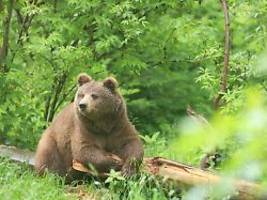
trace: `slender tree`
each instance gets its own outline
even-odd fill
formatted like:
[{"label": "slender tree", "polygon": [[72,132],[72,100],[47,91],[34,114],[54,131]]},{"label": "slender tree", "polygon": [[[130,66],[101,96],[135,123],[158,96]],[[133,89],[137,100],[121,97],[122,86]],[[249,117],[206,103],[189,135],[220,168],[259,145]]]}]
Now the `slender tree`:
[{"label": "slender tree", "polygon": [[222,100],[223,95],[227,90],[227,84],[229,68],[230,47],[230,20],[229,13],[228,4],[227,0],[220,0],[223,9],[224,15],[224,62],[223,69],[221,74],[220,85],[220,89],[219,93],[215,99],[214,101],[214,105],[215,109],[218,109],[220,107],[221,103],[221,98]]},{"label": "slender tree", "polygon": [[1,70],[2,72],[6,72],[8,70],[6,64],[5,66],[4,62],[8,54],[9,42],[9,37],[10,27],[12,16],[13,9],[14,5],[14,0],[9,0],[7,6],[7,15],[3,22],[3,34],[2,45],[0,49],[0,60]]}]

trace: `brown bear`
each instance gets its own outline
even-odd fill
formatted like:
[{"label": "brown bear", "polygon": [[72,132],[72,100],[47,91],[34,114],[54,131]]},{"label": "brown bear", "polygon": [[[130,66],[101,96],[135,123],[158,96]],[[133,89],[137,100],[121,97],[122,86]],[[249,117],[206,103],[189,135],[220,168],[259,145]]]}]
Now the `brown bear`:
[{"label": "brown bear", "polygon": [[[108,172],[112,169],[122,171],[123,175],[129,176],[134,174],[142,160],[143,156],[143,147],[135,128],[128,119],[126,106],[123,98],[118,90],[118,82],[110,76],[103,81],[96,81],[84,73],[79,75],[78,80],[79,87],[73,103],[71,103],[62,110],[43,134],[39,142],[35,158],[35,168],[39,174],[43,174],[45,170],[51,171],[63,176],[67,175],[72,167],[72,161],[75,160],[87,166],[91,164],[99,173]],[[111,155],[117,155],[123,162],[120,162]]]}]

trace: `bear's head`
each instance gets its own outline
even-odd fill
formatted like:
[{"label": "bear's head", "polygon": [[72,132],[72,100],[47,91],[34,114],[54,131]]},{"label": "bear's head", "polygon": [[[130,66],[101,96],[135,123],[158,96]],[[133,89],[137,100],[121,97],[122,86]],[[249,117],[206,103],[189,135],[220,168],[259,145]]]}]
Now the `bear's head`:
[{"label": "bear's head", "polygon": [[75,104],[77,112],[83,116],[87,118],[92,120],[96,119],[100,119],[104,117],[111,117],[117,114],[122,107],[123,103],[123,99],[117,90],[118,86],[118,83],[115,78],[111,77],[107,77],[104,81],[96,81],[86,74],[83,73],[78,76],[78,83],[79,87],[75,99]]}]

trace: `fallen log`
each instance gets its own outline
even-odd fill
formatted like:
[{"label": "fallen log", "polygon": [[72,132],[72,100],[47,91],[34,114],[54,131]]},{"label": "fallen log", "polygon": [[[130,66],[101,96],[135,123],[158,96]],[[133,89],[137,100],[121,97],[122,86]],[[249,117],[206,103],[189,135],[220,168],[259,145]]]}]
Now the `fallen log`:
[{"label": "fallen log", "polygon": [[[208,171],[193,167],[166,159],[159,157],[152,158],[145,158],[145,170],[149,173],[163,177],[166,179],[171,180],[179,184],[190,186],[205,185],[210,185],[210,186],[218,184],[222,182],[223,178],[216,174]],[[260,185],[246,181],[242,180],[233,180],[232,184],[238,193],[239,199],[261,199],[260,194],[262,189],[261,189]]]},{"label": "fallen log", "polygon": [[[222,177],[211,172],[190,166],[170,160],[160,157],[153,157],[151,158],[144,158],[143,166],[143,170],[147,173],[157,176],[161,177],[165,180],[171,181],[179,185],[192,186],[202,185],[206,185],[210,186],[218,184],[224,180]],[[233,186],[239,194],[239,199],[265,199],[262,195],[262,188],[258,184],[242,180],[233,180]],[[34,165],[34,153],[30,151],[26,150],[22,150],[15,147],[11,147],[3,145],[0,145],[0,157],[7,157],[12,160],[16,162],[24,162],[32,166]],[[78,162],[74,160],[73,163],[73,169],[82,172],[89,174],[92,174],[92,171],[85,166]],[[104,177],[109,175],[104,173],[98,175]],[[117,156],[113,155],[115,159],[119,159]]]},{"label": "fallen log", "polygon": [[13,161],[21,163],[25,163],[30,165],[32,168],[34,165],[34,157],[35,153],[29,150],[21,149],[17,148],[13,146],[0,145],[0,157],[6,157]]},{"label": "fallen log", "polygon": [[[201,185],[212,186],[220,183],[223,179],[223,178],[211,172],[197,168],[192,167],[184,164],[173,161],[160,157],[154,157],[150,158],[144,158],[144,171],[151,174],[161,177],[165,180],[171,181],[177,183],[178,185],[189,186],[194,186]],[[260,195],[262,188],[257,184],[253,183],[242,180],[233,180],[233,186],[238,193],[238,198],[248,200],[263,199]],[[91,172],[89,169],[77,161],[73,161],[73,167],[75,170],[91,174]],[[109,174],[101,174],[102,177]]]}]

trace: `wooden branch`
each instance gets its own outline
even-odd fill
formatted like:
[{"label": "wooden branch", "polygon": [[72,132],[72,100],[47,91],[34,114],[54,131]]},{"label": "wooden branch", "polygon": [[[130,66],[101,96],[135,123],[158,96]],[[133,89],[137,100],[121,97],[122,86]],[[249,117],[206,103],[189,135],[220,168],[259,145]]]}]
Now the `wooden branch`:
[{"label": "wooden branch", "polygon": [[35,14],[30,15],[28,14],[27,14],[24,19],[22,23],[18,38],[16,44],[22,44],[22,39],[23,33],[26,33],[27,34],[32,21],[35,15]]},{"label": "wooden branch", "polygon": [[17,17],[18,24],[20,24],[20,26],[23,22],[23,17],[19,9],[20,8],[15,8],[16,13]]},{"label": "wooden branch", "polygon": [[[54,78],[53,84],[51,90],[51,95],[48,96],[46,101],[45,106],[44,118],[46,121],[47,122],[51,122],[54,116],[56,111],[59,107],[60,106],[59,103],[63,103],[62,98],[60,101],[59,97],[62,92],[66,82],[67,78],[67,72],[63,72],[63,73],[60,77],[56,76]],[[63,96],[63,98],[69,95],[64,93]],[[75,88],[74,86],[73,90]],[[65,94],[66,96],[64,96]]]},{"label": "wooden branch", "polygon": [[[31,25],[33,19],[36,14],[27,14],[22,21],[21,29],[19,33],[18,39],[16,43],[19,44],[23,43],[22,42],[22,39],[23,33],[27,33],[25,34],[27,35],[29,28]],[[30,2],[32,4],[30,5],[37,6],[39,5],[37,4],[41,3],[37,1],[39,0],[34,0]]]},{"label": "wooden branch", "polygon": [[0,157],[6,157],[12,160],[13,161],[21,163],[25,163],[30,165],[32,168],[34,165],[34,154],[36,153],[32,152],[33,151],[19,149],[13,146],[0,145]]},{"label": "wooden branch", "polygon": [[57,79],[56,87],[53,100],[51,103],[50,108],[48,119],[48,122],[51,122],[52,121],[54,116],[56,112],[56,107],[59,100],[59,97],[61,93],[66,82],[67,76],[67,72],[63,72],[63,74],[58,78],[60,79]]},{"label": "wooden branch", "polygon": [[[50,110],[50,106],[52,98],[53,92],[55,90],[56,84],[56,77],[54,77],[54,79],[53,83],[51,87],[51,93],[47,98],[45,104],[44,118],[47,123],[50,121],[48,121],[49,117],[50,113],[49,114]],[[51,66],[53,64],[52,62]]]},{"label": "wooden branch", "polygon": [[[170,181],[177,184],[179,186],[183,185],[189,187],[201,185],[209,186],[213,186],[223,182],[223,178],[213,173],[180,163],[163,158],[159,157],[155,157],[151,158],[144,158],[144,171],[150,174],[161,177],[165,181]],[[246,200],[251,200],[262,199],[262,195],[263,189],[257,184],[253,183],[242,180],[233,180],[232,183],[238,194],[239,199]],[[76,161],[72,163],[75,170],[91,174],[91,171],[80,163]],[[107,176],[107,174],[99,174],[103,177]]]},{"label": "wooden branch", "polygon": [[[16,10],[18,17],[16,17],[20,20],[18,20],[21,25],[20,32],[19,30],[18,38],[16,42],[17,46],[15,50],[14,49],[11,59],[11,63],[14,60],[17,53],[19,49],[23,44],[23,34],[26,33],[24,34],[28,37],[29,28],[30,28],[32,21],[36,14],[26,14],[26,15],[23,19],[23,17],[20,13],[18,9],[16,9]],[[42,3],[37,1],[39,0],[35,0],[30,2],[31,4],[37,6],[41,4]]]},{"label": "wooden branch", "polygon": [[229,15],[228,4],[227,0],[220,0],[223,9],[224,15],[224,65],[223,70],[221,74],[220,89],[219,93],[215,99],[214,101],[214,105],[215,109],[218,109],[220,107],[221,103],[221,97],[222,99],[224,92],[225,94],[227,89],[227,85],[229,66],[230,48],[230,20]]},{"label": "wooden branch", "polygon": [[210,125],[207,119],[200,114],[193,110],[193,109],[189,104],[187,107],[186,113],[187,111],[187,114],[192,120],[198,124],[208,126],[210,127]]},{"label": "wooden branch", "polygon": [[72,93],[77,86],[75,83],[70,89],[62,94],[62,96],[61,100],[59,100],[55,108],[55,110],[59,110],[58,109],[69,95]]},{"label": "wooden branch", "polygon": [[[212,151],[207,153],[203,156],[203,157],[200,162],[200,168],[203,170],[205,170],[209,168],[211,164],[210,165],[211,160],[216,166],[218,164],[217,160],[222,156],[215,150]],[[212,128],[212,127],[210,124],[207,119],[200,114],[193,110],[193,109],[189,104],[187,108],[187,113],[190,118],[197,124],[207,127]]]},{"label": "wooden branch", "polygon": [[[181,163],[170,160],[160,157],[154,157],[150,158],[144,158],[143,166],[143,170],[147,173],[163,178],[164,181],[170,181],[180,186],[182,185],[187,187],[194,186],[202,185],[211,186],[221,183],[224,179],[218,175],[214,173],[197,168]],[[249,200],[252,199],[265,199],[263,195],[266,191],[257,184],[250,182],[242,180],[232,180],[233,187],[239,192],[239,199]],[[12,160],[16,162],[21,162],[29,164],[32,168],[34,165],[34,154],[33,152],[3,145],[0,145],[0,157],[7,157]],[[88,175],[96,175],[91,170],[77,161],[73,160],[73,170],[76,170],[80,172],[83,172]],[[102,174],[98,174],[98,176],[102,177],[106,177],[108,176],[107,172]],[[114,159],[121,160],[118,156],[110,154]]]},{"label": "wooden branch", "polygon": [[6,72],[7,70],[6,65],[3,65],[4,62],[8,54],[9,43],[9,39],[10,27],[12,15],[13,9],[14,4],[15,0],[9,0],[7,6],[7,15],[3,23],[3,29],[4,27],[3,36],[3,40],[2,45],[0,49],[0,59],[1,71]]},{"label": "wooden branch", "polygon": [[[213,173],[196,168],[175,162],[171,161],[158,157],[154,158],[145,158],[145,170],[149,173],[162,177],[166,180],[170,180],[180,185],[192,186],[201,185],[205,185],[209,186],[218,184],[223,181],[223,178]],[[261,187],[257,184],[241,180],[234,180],[233,185],[239,193],[239,199],[260,199],[259,193],[261,192]]]}]

